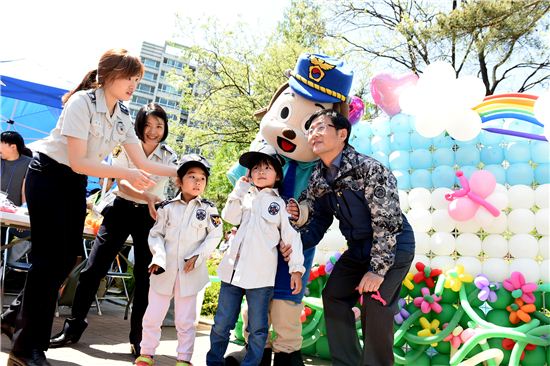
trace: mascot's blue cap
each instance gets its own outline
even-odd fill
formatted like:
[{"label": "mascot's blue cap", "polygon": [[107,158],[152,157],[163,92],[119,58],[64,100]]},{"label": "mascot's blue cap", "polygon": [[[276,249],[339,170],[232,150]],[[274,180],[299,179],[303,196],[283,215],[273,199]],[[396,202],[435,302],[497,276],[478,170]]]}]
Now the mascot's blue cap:
[{"label": "mascot's blue cap", "polygon": [[300,56],[294,70],[288,72],[290,87],[304,98],[325,103],[349,102],[348,97],[351,87],[353,76],[353,71],[342,61],[326,55],[305,53]]}]

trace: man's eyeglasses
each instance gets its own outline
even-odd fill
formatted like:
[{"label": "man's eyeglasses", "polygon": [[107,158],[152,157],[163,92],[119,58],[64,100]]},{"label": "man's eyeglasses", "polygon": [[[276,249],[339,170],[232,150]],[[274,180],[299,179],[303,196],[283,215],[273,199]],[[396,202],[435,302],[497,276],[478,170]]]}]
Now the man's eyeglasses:
[{"label": "man's eyeglasses", "polygon": [[305,133],[306,136],[311,136],[315,134],[316,133],[323,134],[325,133],[327,128],[330,127],[335,127],[335,126],[331,124],[327,124],[321,123],[323,124],[320,124],[315,127],[310,127]]}]

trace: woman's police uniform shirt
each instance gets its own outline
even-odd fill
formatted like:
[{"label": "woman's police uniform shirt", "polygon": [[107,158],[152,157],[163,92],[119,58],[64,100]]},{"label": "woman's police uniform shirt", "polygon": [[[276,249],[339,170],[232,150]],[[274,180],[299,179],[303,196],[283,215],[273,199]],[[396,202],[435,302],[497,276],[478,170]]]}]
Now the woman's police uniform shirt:
[{"label": "woman's police uniform shirt", "polygon": [[139,143],[127,109],[120,101],[116,104],[114,112],[111,117],[107,107],[103,87],[95,90],[79,91],[71,96],[64,107],[56,126],[49,136],[29,145],[31,149],[47,155],[58,162],[69,166],[67,143],[67,136],[74,137],[87,141],[87,149],[86,158],[98,161],[102,160],[119,144]]},{"label": "woman's police uniform shirt", "polygon": [[[154,162],[169,166],[177,166],[177,154],[167,145],[163,144],[159,144],[156,149],[146,158]],[[165,187],[170,178],[162,176],[151,175],[149,178],[157,183],[146,190],[148,192],[157,196],[163,200],[165,199]],[[113,164],[115,166],[120,166],[126,168],[137,168],[129,159],[124,149],[119,149],[118,153],[114,153]],[[146,204],[146,201],[133,197],[121,191],[117,187],[114,192],[117,196],[130,201],[142,204]]]}]

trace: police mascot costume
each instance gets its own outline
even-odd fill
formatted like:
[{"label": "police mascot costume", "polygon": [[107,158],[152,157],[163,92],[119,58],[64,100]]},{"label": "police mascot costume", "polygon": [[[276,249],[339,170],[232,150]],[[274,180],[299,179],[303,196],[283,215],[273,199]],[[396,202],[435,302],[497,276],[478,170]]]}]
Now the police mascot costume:
[{"label": "police mascot costume", "polygon": [[[297,198],[306,187],[310,176],[318,158],[313,153],[307,141],[305,124],[313,113],[321,109],[334,109],[347,117],[349,110],[349,96],[354,72],[342,61],[322,54],[301,54],[294,69],[285,73],[289,80],[278,89],[272,98],[268,107],[256,112],[256,116],[261,119],[259,134],[252,144],[266,143],[272,146],[285,159],[283,188],[279,190],[284,199]],[[306,285],[298,295],[291,295],[289,269],[280,252],[273,297],[269,316],[276,336],[271,338],[272,348],[266,348],[261,365],[270,365],[272,349],[275,353],[274,366],[285,366],[304,365],[301,357],[302,329],[300,317],[303,308],[302,301]],[[302,283],[307,284],[312,263],[315,253],[315,247],[304,251],[304,265],[306,269]],[[228,173],[228,177],[233,184],[246,173],[245,168],[237,164]],[[226,365],[239,365],[245,354],[245,349],[235,352],[226,357]]]}]

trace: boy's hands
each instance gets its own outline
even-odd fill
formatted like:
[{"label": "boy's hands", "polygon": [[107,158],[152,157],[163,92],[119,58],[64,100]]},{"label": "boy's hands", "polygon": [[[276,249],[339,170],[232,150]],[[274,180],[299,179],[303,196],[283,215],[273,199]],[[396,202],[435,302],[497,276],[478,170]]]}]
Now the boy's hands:
[{"label": "boy's hands", "polygon": [[302,288],[302,273],[298,272],[294,272],[291,274],[290,285],[290,286],[292,290],[292,294],[295,295],[301,292]]},{"label": "boy's hands", "polygon": [[247,168],[247,172],[245,176],[240,177],[240,179],[239,180],[247,183],[250,182],[249,173],[248,169]]},{"label": "boy's hands", "polygon": [[292,246],[289,244],[284,243],[282,240],[279,243],[279,250],[283,257],[286,262],[287,262],[290,260],[290,256],[292,253]]},{"label": "boy's hands", "polygon": [[198,257],[198,255],[196,255],[186,260],[185,261],[184,268],[184,272],[187,273],[194,269],[195,263]]}]

